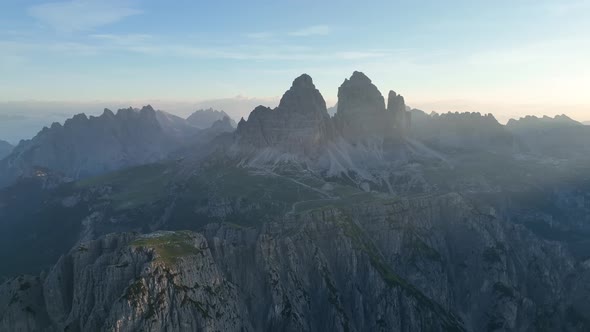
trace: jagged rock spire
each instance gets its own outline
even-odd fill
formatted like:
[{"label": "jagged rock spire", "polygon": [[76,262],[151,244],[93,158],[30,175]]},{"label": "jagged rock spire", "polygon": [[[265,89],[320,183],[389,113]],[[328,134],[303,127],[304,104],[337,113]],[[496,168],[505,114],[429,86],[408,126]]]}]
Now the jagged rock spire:
[{"label": "jagged rock spire", "polygon": [[327,109],[325,101],[320,92],[316,88],[311,77],[307,74],[303,74],[294,80],[291,87],[282,97],[278,107],[279,111],[321,115],[327,115]]}]

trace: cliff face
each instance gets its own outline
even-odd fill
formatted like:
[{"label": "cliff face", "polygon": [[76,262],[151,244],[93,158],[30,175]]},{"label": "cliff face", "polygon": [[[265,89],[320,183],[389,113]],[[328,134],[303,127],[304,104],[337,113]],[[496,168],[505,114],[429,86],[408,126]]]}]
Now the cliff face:
[{"label": "cliff face", "polygon": [[[123,168],[157,161],[162,159],[179,146],[179,138],[187,135],[181,133],[185,128],[181,128],[168,117],[164,117],[162,112],[158,113],[149,105],[138,111],[130,108],[120,110],[115,114],[106,108],[102,116],[89,118],[82,114],[77,115],[62,124],[55,123],[49,128],[45,128],[31,140],[21,142],[8,157],[0,162],[0,186],[12,183],[17,177],[33,175],[38,169],[49,170],[74,180]],[[159,118],[169,120],[164,124],[160,123]]]},{"label": "cliff face", "polygon": [[[159,232],[145,235],[127,234],[110,235],[77,246],[42,278],[14,279],[0,287],[2,298],[11,300],[0,303],[0,330],[13,330],[20,324],[31,326],[51,326],[48,331],[67,329],[71,331],[98,330],[114,331],[251,330],[310,331],[315,330],[352,331],[381,330],[412,331],[511,330],[515,331],[556,330],[585,330],[584,322],[581,286],[588,282],[588,267],[577,267],[559,245],[538,240],[525,229],[499,220],[492,214],[476,210],[457,193],[442,196],[383,200],[346,207],[328,207],[305,211],[255,229],[220,223],[207,225],[202,232]],[[570,317],[583,317],[574,322]]]},{"label": "cliff face", "polygon": [[[404,138],[407,133],[410,119],[406,112],[403,98],[394,93],[390,95],[389,108],[385,108],[384,98],[368,77],[359,72],[354,72],[350,79],[346,79],[339,89],[338,96],[338,112],[331,118],[327,111],[325,101],[313,84],[311,77],[305,74],[295,80],[290,90],[285,93],[278,107],[274,110],[261,105],[252,111],[247,121],[243,119],[239,122],[235,137],[235,154],[242,158],[242,163],[250,166],[263,167],[285,163],[301,164],[320,172],[326,172],[334,176],[349,172],[357,172],[367,164],[396,161],[403,159],[405,155]],[[389,149],[392,145],[397,148]]]},{"label": "cliff face", "polygon": [[373,85],[370,79],[362,73],[355,71],[350,79],[346,79],[340,87],[338,91],[338,111],[334,117],[334,120],[341,135],[346,139],[352,142],[361,142],[366,140],[387,138],[395,134],[394,113],[387,111],[383,97],[375,85]]},{"label": "cliff face", "polygon": [[443,152],[454,151],[476,151],[491,150],[496,151],[511,152],[517,148],[515,139],[512,133],[496,120],[492,114],[485,114],[465,112],[466,113],[454,113],[436,114],[438,113],[427,114],[419,110],[412,110],[410,114],[412,118],[410,132],[410,136],[431,147]]},{"label": "cliff face", "polygon": [[271,148],[287,153],[310,155],[315,154],[332,135],[330,120],[324,99],[316,88],[310,76],[305,74],[294,80],[292,87],[283,95],[279,105],[276,109],[259,106],[252,111],[247,121],[242,119],[239,123],[236,133],[237,139],[242,145],[258,148]]}]

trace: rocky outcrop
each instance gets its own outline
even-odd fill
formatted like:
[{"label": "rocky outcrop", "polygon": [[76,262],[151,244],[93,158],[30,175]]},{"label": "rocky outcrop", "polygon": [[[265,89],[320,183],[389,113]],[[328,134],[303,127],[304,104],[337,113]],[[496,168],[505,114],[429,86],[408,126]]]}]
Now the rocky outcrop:
[{"label": "rocky outcrop", "polygon": [[232,127],[235,128],[237,125],[233,119],[223,111],[218,111],[210,108],[208,109],[204,109],[198,110],[193,113],[186,119],[188,123],[195,127],[199,129],[205,129],[209,128],[217,121],[222,120],[227,117]]},{"label": "rocky outcrop", "polygon": [[156,110],[156,117],[160,126],[165,134],[171,137],[174,137],[178,139],[185,139],[194,135],[199,132],[199,129],[191,124],[187,120],[172,114],[160,110]]},{"label": "rocky outcrop", "polygon": [[0,160],[9,155],[11,151],[12,151],[14,147],[9,143],[5,141],[1,140],[0,141]]},{"label": "rocky outcrop", "polygon": [[403,137],[409,134],[411,123],[411,112],[407,111],[407,107],[405,103],[404,97],[395,93],[394,91],[390,91],[388,97],[388,101],[387,108],[388,112],[392,113],[394,117],[395,130],[399,132]]},{"label": "rocky outcrop", "polygon": [[256,148],[270,148],[293,154],[313,155],[333,136],[333,132],[325,102],[320,92],[316,89],[310,76],[304,74],[294,80],[292,86],[283,96],[278,107],[274,109],[260,106],[252,111],[247,121],[243,119],[239,122],[236,134],[238,142],[243,146],[248,146]]},{"label": "rocky outcrop", "polygon": [[127,167],[156,161],[164,158],[179,146],[182,129],[174,130],[175,122],[168,122],[164,127],[158,120],[160,116],[150,105],[137,110],[131,108],[121,109],[115,114],[106,108],[101,116],[96,117],[79,114],[61,124],[55,123],[49,128],[45,127],[33,139],[21,142],[0,164],[0,186],[8,184],[22,176],[30,176],[39,169],[47,169],[73,179],[78,179]]},{"label": "rocky outcrop", "polygon": [[323,97],[313,84],[311,77],[305,74],[295,80],[290,90],[285,93],[279,106],[275,110],[262,106],[254,109],[247,120],[242,119],[238,125],[235,139],[237,147],[232,150],[241,157],[241,163],[252,166],[272,165],[295,162],[334,176],[345,173],[358,173],[361,164],[381,163],[384,159],[388,162],[395,161],[405,158],[407,152],[403,144],[409,121],[402,96],[392,95],[390,108],[386,110],[383,96],[367,76],[360,72],[354,72],[350,79],[346,79],[339,89],[337,109],[332,118],[328,113]]},{"label": "rocky outcrop", "polygon": [[503,125],[498,122],[492,114],[481,114],[476,112],[454,113],[450,112],[441,114],[436,113],[428,114],[420,110],[415,109],[411,111],[412,120],[410,131],[410,136],[429,146],[442,151],[479,151],[488,150],[510,152],[515,148],[515,141],[513,135]]},{"label": "rocky outcrop", "polygon": [[342,136],[347,140],[353,142],[361,142],[374,139],[378,139],[391,138],[396,133],[394,129],[395,125],[395,113],[388,111],[385,107],[385,102],[383,97],[377,88],[365,74],[355,71],[350,79],[346,79],[340,87],[338,91],[338,111],[334,117],[335,125]]},{"label": "rocky outcrop", "polygon": [[552,118],[547,116],[540,117],[529,116],[516,120],[512,119],[507,123],[506,128],[519,139],[522,146],[523,151],[539,156],[549,156],[554,158],[581,159],[586,159],[590,152],[590,128],[564,115],[558,115]]},{"label": "rocky outcrop", "polygon": [[341,206],[337,204],[309,210],[252,228],[222,223],[208,224],[200,234],[186,231],[144,234],[113,234],[77,245],[41,278],[16,278],[0,286],[0,330],[14,330],[18,325],[56,330],[155,331],[210,330],[358,331],[377,330],[416,331],[469,331],[492,330],[524,331],[547,330],[584,331],[589,327],[583,299],[590,269],[576,264],[560,244],[540,240],[523,227],[500,220],[491,213],[476,209],[460,195],[451,193],[439,196],[424,196],[408,199],[376,199],[368,203]]}]

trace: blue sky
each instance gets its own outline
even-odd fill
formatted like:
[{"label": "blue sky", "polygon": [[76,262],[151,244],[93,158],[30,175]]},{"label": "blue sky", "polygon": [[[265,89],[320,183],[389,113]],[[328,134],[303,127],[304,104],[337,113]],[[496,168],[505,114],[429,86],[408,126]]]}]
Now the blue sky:
[{"label": "blue sky", "polygon": [[494,112],[500,119],[527,114],[553,114],[568,113],[581,120],[590,120],[590,0],[534,1],[392,1],[289,1],[188,1],[88,0],[48,1],[2,0],[0,7],[0,102],[46,101],[103,105],[156,102],[156,106],[184,114],[189,110],[180,106],[211,99],[256,98],[274,103],[289,86],[293,78],[304,72],[310,74],[329,104],[335,103],[338,85],[355,70],[364,71],[385,94],[391,89],[403,94],[410,105],[433,111],[469,111]]}]

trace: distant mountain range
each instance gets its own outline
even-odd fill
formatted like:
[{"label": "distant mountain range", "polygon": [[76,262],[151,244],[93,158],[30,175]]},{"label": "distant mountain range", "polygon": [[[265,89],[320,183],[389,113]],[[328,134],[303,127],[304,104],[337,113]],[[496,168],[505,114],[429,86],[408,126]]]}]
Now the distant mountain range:
[{"label": "distant mountain range", "polygon": [[[227,128],[208,129],[224,122],[223,118],[210,123],[211,117],[200,122],[193,118],[192,122],[162,111],[156,111],[149,105],[139,109],[121,109],[114,113],[106,108],[103,114],[97,117],[80,114],[66,120],[64,124],[55,123],[41,131],[31,140],[21,141],[0,163],[0,186],[12,183],[16,178],[24,176],[33,176],[38,171],[51,171],[73,180],[100,174],[127,167],[149,163],[164,159],[183,147],[196,143],[195,139],[199,137],[199,144],[213,138],[208,132],[215,131],[232,131],[231,120],[227,117]],[[199,114],[216,114],[215,111],[209,110]]]},{"label": "distant mountain range", "polygon": [[501,125],[491,113],[429,113],[407,107],[404,97],[390,90],[385,98],[368,77],[356,71],[339,86],[337,110],[330,111],[309,74],[298,76],[275,108],[259,106],[237,125],[222,111],[200,110],[185,119],[152,108],[108,110],[98,117],[77,116],[44,129],[31,140],[22,141],[0,164],[0,293],[0,331],[408,331],[590,331],[590,128],[563,115],[551,118],[526,117]]},{"label": "distant mountain range", "polygon": [[198,110],[193,113],[187,118],[187,122],[192,125],[200,129],[205,129],[211,127],[215,122],[223,119],[227,117],[230,121],[231,125],[235,128],[237,123],[233,120],[223,111],[218,111],[210,108],[208,109],[204,109]]}]

